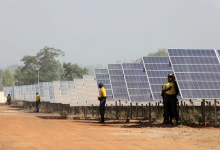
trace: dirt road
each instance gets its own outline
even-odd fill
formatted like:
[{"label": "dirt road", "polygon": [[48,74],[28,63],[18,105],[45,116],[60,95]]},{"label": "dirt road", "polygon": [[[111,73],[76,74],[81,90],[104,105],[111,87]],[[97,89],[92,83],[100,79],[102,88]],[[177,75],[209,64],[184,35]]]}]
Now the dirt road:
[{"label": "dirt road", "polygon": [[179,126],[171,126],[155,125],[155,127],[144,126],[136,123],[125,124],[120,122],[109,121],[103,125],[98,124],[96,120],[69,120],[55,119],[57,115],[53,114],[29,113],[24,111],[21,107],[15,106],[6,106],[2,104],[0,106],[0,150],[50,150],[124,150],[137,150],[141,149],[146,150],[160,149],[164,150],[169,149],[177,149],[182,150],[191,149],[195,150],[220,149],[220,130],[211,127],[201,128],[194,128]]}]

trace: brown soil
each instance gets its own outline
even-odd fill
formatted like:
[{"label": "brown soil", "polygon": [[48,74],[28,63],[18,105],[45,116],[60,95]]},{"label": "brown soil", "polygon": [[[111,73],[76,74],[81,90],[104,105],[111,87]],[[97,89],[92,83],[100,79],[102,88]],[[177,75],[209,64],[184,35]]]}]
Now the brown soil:
[{"label": "brown soil", "polygon": [[104,124],[97,124],[98,120],[67,120],[59,119],[58,114],[52,114],[32,113],[24,111],[22,107],[14,106],[6,106],[2,103],[0,106],[0,150],[30,150],[34,149],[47,150],[104,150],[135,150],[144,149],[142,150],[160,149],[164,150],[169,149],[173,149],[184,150],[188,149],[193,150],[220,149],[220,130],[212,127],[205,127],[199,126],[189,127],[170,125],[149,125],[146,123],[138,123],[134,121],[131,123],[126,123],[119,121],[109,120]]}]

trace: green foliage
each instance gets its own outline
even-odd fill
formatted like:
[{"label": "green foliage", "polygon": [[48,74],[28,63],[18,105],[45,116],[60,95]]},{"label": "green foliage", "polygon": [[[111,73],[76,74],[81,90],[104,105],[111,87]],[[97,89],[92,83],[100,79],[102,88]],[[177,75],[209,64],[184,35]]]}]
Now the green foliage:
[{"label": "green foliage", "polygon": [[4,72],[1,68],[0,71],[0,91],[4,90],[3,89],[2,79]]},{"label": "green foliage", "polygon": [[0,79],[2,79],[4,72],[1,68],[0,71]]},{"label": "green foliage", "polygon": [[61,79],[63,80],[70,81],[74,80],[76,78],[82,78],[83,75],[87,75],[89,71],[87,68],[80,68],[77,63],[75,64],[70,63],[72,62],[68,63],[65,63],[65,62],[63,63],[64,73],[62,75]]},{"label": "green foliage", "polygon": [[63,73],[63,68],[61,63],[57,60],[55,58],[60,56],[64,56],[64,52],[58,49],[47,47],[45,47],[39,51],[36,56],[25,56],[20,60],[24,62],[24,66],[22,67],[18,67],[18,68],[15,72],[16,85],[25,85],[36,84],[38,81],[38,69],[37,69],[40,65],[39,74],[39,78],[40,82],[50,82],[58,80],[60,80]]},{"label": "green foliage", "polygon": [[5,71],[2,78],[2,82],[3,86],[14,86],[14,77],[10,70],[6,69],[8,70],[5,70]]},{"label": "green foliage", "polygon": [[150,53],[146,56],[164,56],[168,57],[168,53],[167,53],[166,49],[160,49],[156,52],[154,53]]},{"label": "green foliage", "polygon": [[67,112],[59,111],[59,115],[64,119],[67,119],[68,115]]}]

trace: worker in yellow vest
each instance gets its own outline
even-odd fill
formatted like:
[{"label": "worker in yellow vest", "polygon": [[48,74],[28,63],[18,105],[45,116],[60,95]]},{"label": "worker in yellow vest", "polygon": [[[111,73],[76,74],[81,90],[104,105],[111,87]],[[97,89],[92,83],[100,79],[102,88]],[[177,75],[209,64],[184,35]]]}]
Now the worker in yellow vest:
[{"label": "worker in yellow vest", "polygon": [[37,92],[36,95],[36,110],[39,114],[39,108],[40,100],[40,96]]},{"label": "worker in yellow vest", "polygon": [[104,123],[104,117],[105,111],[106,97],[106,91],[104,87],[104,84],[100,83],[98,84],[100,85],[98,85],[100,89],[100,97],[99,95],[98,99],[100,102],[100,109],[101,121],[98,123]]},{"label": "worker in yellow vest", "polygon": [[6,105],[10,105],[11,103],[11,98],[10,94],[8,94],[7,99],[7,101]]},{"label": "worker in yellow vest", "polygon": [[177,122],[178,120],[178,118],[176,108],[176,98],[177,94],[176,96],[177,83],[176,85],[173,79],[174,78],[172,74],[169,74],[168,77],[168,82],[164,83],[162,90],[162,92],[164,95],[165,112],[165,114],[166,124],[170,124],[169,123],[173,124],[172,120],[171,119],[171,123],[169,119],[170,115],[176,119]]}]

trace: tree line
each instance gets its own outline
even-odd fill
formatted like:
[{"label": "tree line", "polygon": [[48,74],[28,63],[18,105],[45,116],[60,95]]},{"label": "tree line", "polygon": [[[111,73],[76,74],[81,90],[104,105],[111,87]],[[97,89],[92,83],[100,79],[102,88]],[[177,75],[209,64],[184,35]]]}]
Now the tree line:
[{"label": "tree line", "polygon": [[38,82],[38,68],[39,70],[39,81],[42,82],[63,81],[72,81],[77,78],[82,78],[83,75],[85,75],[89,74],[89,70],[86,68],[81,68],[77,63],[73,64],[70,62],[64,62],[63,64],[58,60],[57,59],[60,55],[61,57],[65,56],[65,54],[62,50],[53,48],[54,47],[45,47],[39,51],[36,55],[37,56],[32,56],[28,55],[23,57],[21,60],[24,64],[23,66],[18,66],[18,67],[13,74],[8,68],[4,72],[1,68],[0,71],[0,90],[2,90],[4,85],[5,86],[13,86],[28,85],[37,84]]}]

